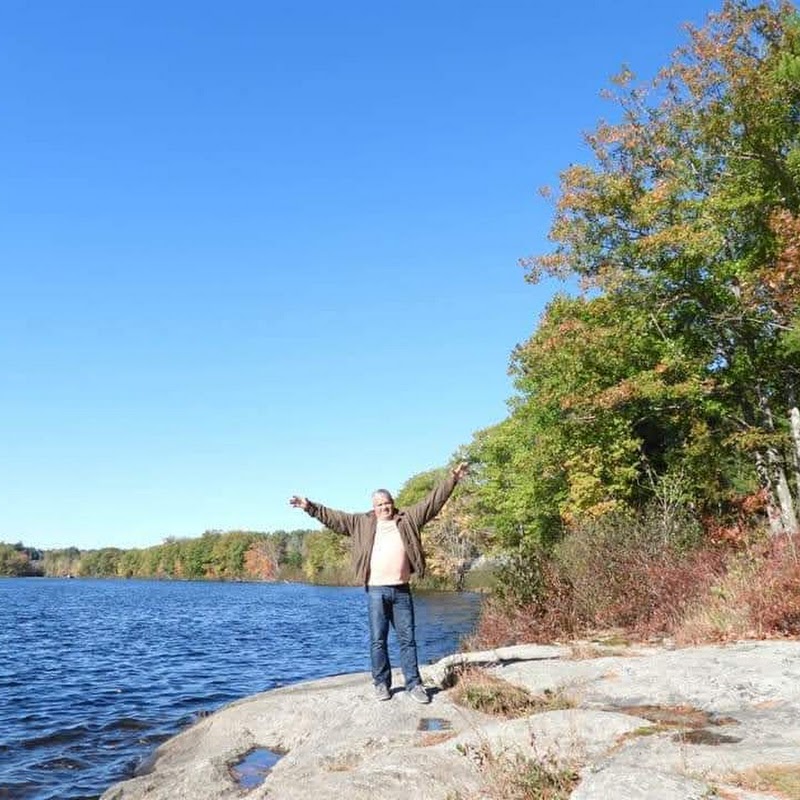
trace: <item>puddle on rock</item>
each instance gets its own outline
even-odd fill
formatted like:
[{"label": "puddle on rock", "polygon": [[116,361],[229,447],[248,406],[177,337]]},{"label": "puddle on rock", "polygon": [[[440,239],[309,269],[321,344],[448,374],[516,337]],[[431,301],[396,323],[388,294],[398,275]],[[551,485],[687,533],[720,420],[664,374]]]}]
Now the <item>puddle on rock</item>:
[{"label": "puddle on rock", "polygon": [[741,737],[737,737],[721,734],[705,729],[695,729],[684,733],[677,733],[673,735],[672,740],[678,743],[703,744],[706,745],[718,745],[732,743],[737,743],[742,741]]},{"label": "puddle on rock", "polygon": [[438,718],[426,718],[424,717],[419,720],[417,730],[426,732],[433,731],[446,731],[451,730],[452,726],[449,720]]},{"label": "puddle on rock", "polygon": [[247,790],[251,790],[262,784],[271,770],[284,754],[264,748],[253,748],[242,756],[239,761],[229,765],[229,772],[240,788]]}]

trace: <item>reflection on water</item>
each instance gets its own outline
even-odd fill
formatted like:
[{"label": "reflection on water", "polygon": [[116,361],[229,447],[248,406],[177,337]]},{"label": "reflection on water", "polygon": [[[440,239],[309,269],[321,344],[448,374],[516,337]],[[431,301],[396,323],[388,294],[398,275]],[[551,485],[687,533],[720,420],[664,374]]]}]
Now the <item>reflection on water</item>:
[{"label": "reflection on water", "polygon": [[[199,717],[239,697],[302,680],[369,669],[364,589],[276,584],[32,579],[0,579],[0,800],[74,800],[97,797],[112,783],[133,774],[159,743]],[[475,594],[419,593],[415,595],[419,660],[430,663],[458,648],[460,638],[472,631],[481,599]],[[394,664],[399,662],[393,636],[389,642]]]}]

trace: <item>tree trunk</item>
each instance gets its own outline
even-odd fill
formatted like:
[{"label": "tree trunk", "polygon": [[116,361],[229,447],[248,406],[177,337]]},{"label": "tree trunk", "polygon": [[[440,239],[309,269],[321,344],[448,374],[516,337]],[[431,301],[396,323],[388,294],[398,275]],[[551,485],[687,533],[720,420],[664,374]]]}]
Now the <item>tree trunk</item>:
[{"label": "tree trunk", "polygon": [[768,459],[775,477],[776,491],[780,510],[783,532],[792,535],[798,532],[798,522],[791,492],[783,464],[776,450],[770,446],[767,451]]},{"label": "tree trunk", "polygon": [[760,452],[756,452],[755,457],[755,464],[757,473],[762,487],[766,492],[766,510],[770,532],[774,536],[781,534],[783,531],[783,526],[780,511],[779,511],[773,484],[769,470],[763,456]]},{"label": "tree trunk", "polygon": [[795,475],[795,485],[796,487],[795,496],[800,502],[800,411],[794,403],[793,397],[789,415],[793,446],[793,459]]},{"label": "tree trunk", "polygon": [[[768,445],[766,449],[766,464],[769,474],[770,483],[779,508],[781,533],[792,535],[798,531],[798,523],[791,491],[789,487],[783,460],[775,445]],[[774,420],[769,402],[759,385],[758,390],[759,406],[766,429],[771,433],[775,432]]]}]

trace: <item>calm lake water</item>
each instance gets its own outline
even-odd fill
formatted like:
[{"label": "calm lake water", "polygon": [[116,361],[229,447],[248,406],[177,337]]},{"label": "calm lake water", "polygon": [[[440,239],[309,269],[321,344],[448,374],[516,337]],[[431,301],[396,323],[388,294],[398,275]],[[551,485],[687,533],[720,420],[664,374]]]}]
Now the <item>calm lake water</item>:
[{"label": "calm lake water", "polygon": [[[363,589],[279,584],[35,579],[0,579],[0,800],[73,800],[97,797],[114,782],[131,776],[158,744],[203,715],[234,699],[297,681],[369,669],[365,599]],[[420,663],[432,662],[458,648],[460,638],[473,629],[481,601],[477,594],[419,593],[415,595]],[[395,647],[393,664],[399,664]]]}]

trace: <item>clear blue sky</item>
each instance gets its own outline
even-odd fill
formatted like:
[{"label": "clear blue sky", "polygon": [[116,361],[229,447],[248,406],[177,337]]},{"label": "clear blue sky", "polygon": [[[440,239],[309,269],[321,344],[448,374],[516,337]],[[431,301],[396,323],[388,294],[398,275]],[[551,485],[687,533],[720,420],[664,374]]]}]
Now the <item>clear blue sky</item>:
[{"label": "clear blue sky", "polygon": [[556,285],[527,286],[517,258],[545,250],[551,210],[537,192],[571,162],[587,160],[580,135],[614,110],[598,95],[623,62],[648,78],[684,38],[681,22],[700,22],[718,6],[697,0],[548,3],[526,2],[198,1],[3,0],[0,17],[0,540],[45,547],[150,546],[168,536],[193,537],[208,529],[290,529],[311,521],[286,503],[297,492],[340,508],[363,510],[376,486],[397,490],[412,474],[444,464],[476,431],[502,420],[512,388],[506,372],[510,350],[531,334]]}]

